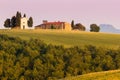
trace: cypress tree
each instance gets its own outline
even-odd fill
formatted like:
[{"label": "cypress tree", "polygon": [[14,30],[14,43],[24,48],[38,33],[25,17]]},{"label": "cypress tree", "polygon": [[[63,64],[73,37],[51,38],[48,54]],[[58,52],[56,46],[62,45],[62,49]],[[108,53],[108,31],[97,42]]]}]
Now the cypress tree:
[{"label": "cypress tree", "polygon": [[23,17],[26,17],[26,14],[24,14]]},{"label": "cypress tree", "polygon": [[31,16],[28,21],[28,26],[31,27],[33,26],[33,18]]},{"label": "cypress tree", "polygon": [[11,20],[11,26],[12,28],[16,26],[16,17],[14,15]]},{"label": "cypress tree", "polygon": [[71,25],[72,29],[74,29],[74,20],[72,20]]},{"label": "cypress tree", "polygon": [[20,25],[21,13],[17,11],[16,16],[16,26],[20,26]]}]

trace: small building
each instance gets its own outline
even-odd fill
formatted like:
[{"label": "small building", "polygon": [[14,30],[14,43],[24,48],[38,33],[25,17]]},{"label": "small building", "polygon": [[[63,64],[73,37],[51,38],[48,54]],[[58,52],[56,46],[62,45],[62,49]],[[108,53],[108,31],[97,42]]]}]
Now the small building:
[{"label": "small building", "polygon": [[29,27],[28,24],[28,19],[26,17],[22,17],[20,23],[20,29],[35,29],[33,27]]},{"label": "small building", "polygon": [[28,29],[28,19],[26,17],[22,17],[24,18],[21,18],[21,23],[20,28],[23,29]]},{"label": "small building", "polygon": [[63,22],[57,21],[59,22],[49,22],[45,20],[44,19],[42,24],[35,27],[35,29],[57,29],[70,31],[71,29],[71,24],[67,23],[68,22]]}]

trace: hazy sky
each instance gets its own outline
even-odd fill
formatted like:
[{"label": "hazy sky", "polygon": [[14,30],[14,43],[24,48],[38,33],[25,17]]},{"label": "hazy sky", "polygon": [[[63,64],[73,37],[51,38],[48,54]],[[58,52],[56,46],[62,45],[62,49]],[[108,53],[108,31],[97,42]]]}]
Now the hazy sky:
[{"label": "hazy sky", "polygon": [[42,23],[42,20],[55,21],[66,21],[70,23],[71,23],[72,19],[73,21],[74,19],[75,23],[81,23],[87,27],[88,28],[91,23],[102,24],[100,23],[111,24],[115,26],[115,27],[120,29],[120,0],[0,0],[0,26],[3,26],[4,22],[6,18],[10,18],[14,15],[15,15],[17,11],[20,11],[23,15],[25,12],[28,17],[32,16],[34,20],[34,25],[38,25]]}]

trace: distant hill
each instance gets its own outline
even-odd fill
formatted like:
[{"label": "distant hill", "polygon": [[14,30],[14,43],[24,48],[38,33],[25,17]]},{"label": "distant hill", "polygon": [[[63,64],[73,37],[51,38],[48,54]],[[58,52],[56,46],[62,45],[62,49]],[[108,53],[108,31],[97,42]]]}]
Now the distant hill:
[{"label": "distant hill", "polygon": [[102,24],[98,25],[100,26],[100,32],[104,32],[115,33],[120,33],[120,30],[115,28],[113,25],[107,24]]}]

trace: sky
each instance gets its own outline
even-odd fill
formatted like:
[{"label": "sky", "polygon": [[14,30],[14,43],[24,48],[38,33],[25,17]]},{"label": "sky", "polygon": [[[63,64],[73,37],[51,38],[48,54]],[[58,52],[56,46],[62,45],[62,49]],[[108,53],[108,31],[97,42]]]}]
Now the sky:
[{"label": "sky", "polygon": [[95,23],[98,25],[101,24],[110,24],[117,28],[118,29],[120,29],[120,0],[0,0],[0,27],[3,27],[4,23],[4,21],[8,18],[10,18],[15,15],[17,11],[21,12],[23,14],[25,13],[29,19],[30,16],[32,16],[34,21],[34,26],[38,25],[42,23],[42,20],[55,21],[63,21],[71,23],[71,22],[73,19],[75,23],[81,23],[88,28],[89,28],[89,25]]}]

